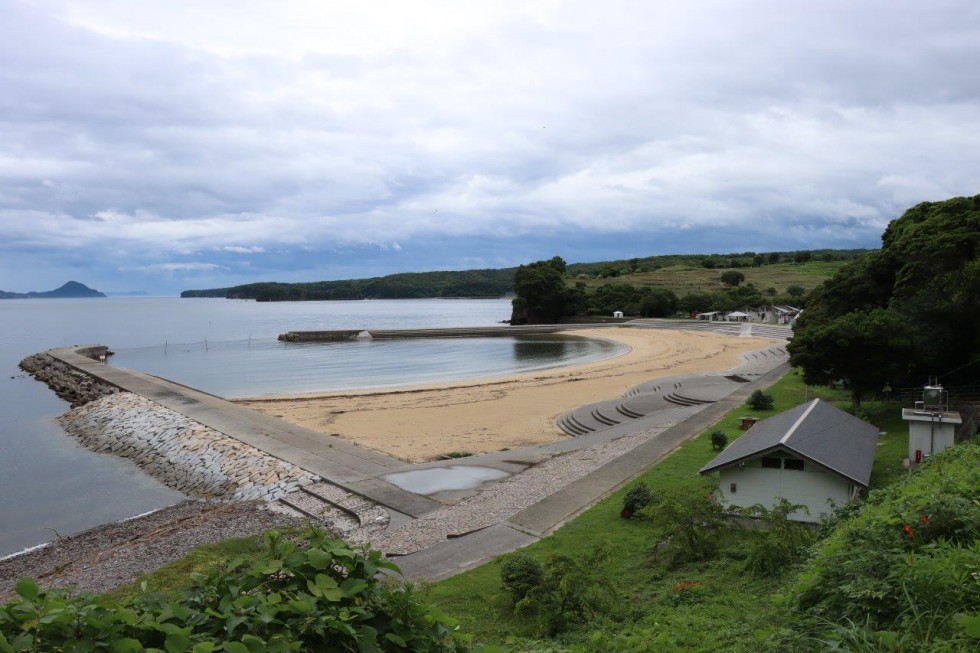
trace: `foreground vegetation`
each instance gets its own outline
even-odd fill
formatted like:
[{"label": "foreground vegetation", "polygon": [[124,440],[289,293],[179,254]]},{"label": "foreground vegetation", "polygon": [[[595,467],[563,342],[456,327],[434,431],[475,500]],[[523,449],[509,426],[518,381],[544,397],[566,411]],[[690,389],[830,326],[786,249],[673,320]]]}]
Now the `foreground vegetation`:
[{"label": "foreground vegetation", "polygon": [[397,570],[397,566],[381,559],[378,552],[363,553],[352,550],[343,541],[327,539],[322,531],[307,532],[303,548],[273,532],[266,535],[267,551],[247,561],[239,557],[193,575],[186,590],[163,592],[140,591],[121,599],[83,595],[72,596],[63,590],[42,590],[31,579],[21,579],[16,586],[17,597],[0,608],[0,652],[41,651],[110,651],[117,653],[152,651],[207,653],[214,651],[245,653],[303,651],[466,651],[468,639],[457,632],[450,620],[419,600],[411,586],[381,580],[380,570]]}]

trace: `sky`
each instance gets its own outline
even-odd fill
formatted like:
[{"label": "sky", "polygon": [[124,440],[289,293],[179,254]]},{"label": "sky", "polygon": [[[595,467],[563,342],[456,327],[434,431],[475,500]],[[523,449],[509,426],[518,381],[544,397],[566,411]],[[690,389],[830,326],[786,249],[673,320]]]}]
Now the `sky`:
[{"label": "sky", "polygon": [[278,0],[0,0],[0,290],[48,290],[72,279],[107,292],[144,291],[158,295],[265,280],[300,281],[369,277],[397,272],[505,267],[558,255],[577,262],[667,254],[876,247],[886,223],[919,202],[980,193],[980,4],[974,0],[624,1],[447,0],[354,2]]}]

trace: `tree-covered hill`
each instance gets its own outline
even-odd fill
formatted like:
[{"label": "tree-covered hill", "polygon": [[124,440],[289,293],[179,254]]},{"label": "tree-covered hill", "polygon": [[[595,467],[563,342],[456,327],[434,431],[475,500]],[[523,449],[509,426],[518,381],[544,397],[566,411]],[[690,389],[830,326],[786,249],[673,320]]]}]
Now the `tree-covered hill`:
[{"label": "tree-covered hill", "polygon": [[[583,283],[590,289],[609,284],[625,284],[636,288],[655,287],[667,289],[679,296],[689,292],[723,287],[718,275],[726,269],[737,268],[744,272],[747,282],[762,290],[773,288],[781,294],[794,285],[809,290],[834,274],[840,266],[871,250],[816,250],[804,251],[758,253],[669,255],[568,265],[564,275],[567,285]],[[462,297],[500,297],[514,292],[514,275],[518,268],[442,271],[416,273],[402,273],[372,278],[296,283],[264,282],[221,288],[183,291],[181,297],[213,297],[267,301],[291,301],[345,299],[384,299]]]},{"label": "tree-covered hill", "polygon": [[882,237],[882,248],[846,266],[806,297],[804,313],[790,348],[793,366],[802,367],[809,383],[821,384],[838,379],[847,379],[855,400],[888,384],[921,383],[935,377],[948,384],[974,384],[980,371],[980,331],[977,320],[980,315],[980,195],[918,204],[890,223]]},{"label": "tree-covered hill", "polygon": [[373,278],[299,283],[262,282],[231,287],[205,290],[188,290],[181,293],[181,297],[220,297],[232,299],[253,299],[260,301],[345,300],[360,299],[393,299],[467,297],[501,297],[513,291],[514,268],[458,271],[443,271],[419,273],[403,273]]}]

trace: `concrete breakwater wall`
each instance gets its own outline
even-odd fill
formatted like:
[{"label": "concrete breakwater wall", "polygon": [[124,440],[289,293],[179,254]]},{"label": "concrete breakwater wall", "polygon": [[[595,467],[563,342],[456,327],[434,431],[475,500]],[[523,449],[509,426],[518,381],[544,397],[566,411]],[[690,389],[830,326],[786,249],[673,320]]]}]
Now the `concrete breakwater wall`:
[{"label": "concrete breakwater wall", "polygon": [[[21,360],[20,367],[53,390],[74,408],[59,418],[61,426],[90,450],[131,458],[145,471],[167,485],[194,497],[221,499],[257,499],[274,500],[297,487],[318,481],[319,477],[141,396],[120,389],[45,353],[39,353]],[[79,354],[97,361],[108,352],[105,347],[87,347],[74,350]]]},{"label": "concrete breakwater wall", "polygon": [[[119,388],[98,380],[86,373],[58,360],[45,352],[25,357],[18,366],[38,380],[47,384],[58,396],[66,401],[74,408],[109,395],[120,392]],[[80,349],[79,353],[92,356],[106,355],[107,349],[103,347]]]},{"label": "concrete breakwater wall", "polygon": [[225,499],[254,499],[275,500],[294,489],[317,481],[319,477],[142,397],[128,392],[120,392],[77,407],[59,418],[62,427],[93,451],[131,458],[145,471],[169,486],[195,497]]},{"label": "concrete breakwater wall", "polygon": [[290,342],[343,341],[361,339],[383,340],[415,338],[461,338],[484,337],[512,337],[524,335],[544,335],[558,332],[583,328],[591,328],[604,325],[591,324],[581,325],[562,324],[557,325],[513,326],[476,328],[466,327],[423,329],[388,329],[317,331],[291,331],[278,336],[279,341]]}]

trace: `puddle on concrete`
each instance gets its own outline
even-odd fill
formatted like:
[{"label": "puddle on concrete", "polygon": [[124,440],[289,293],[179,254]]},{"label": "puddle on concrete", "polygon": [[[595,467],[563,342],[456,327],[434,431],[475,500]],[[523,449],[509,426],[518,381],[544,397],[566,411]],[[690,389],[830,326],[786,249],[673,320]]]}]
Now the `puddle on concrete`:
[{"label": "puddle on concrete", "polygon": [[476,466],[455,465],[455,466],[424,469],[388,474],[383,477],[387,481],[405,490],[419,494],[427,495],[449,490],[463,490],[475,488],[487,481],[498,480],[509,475],[508,472],[488,467]]}]

